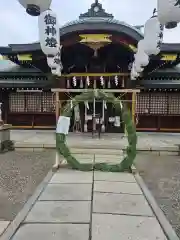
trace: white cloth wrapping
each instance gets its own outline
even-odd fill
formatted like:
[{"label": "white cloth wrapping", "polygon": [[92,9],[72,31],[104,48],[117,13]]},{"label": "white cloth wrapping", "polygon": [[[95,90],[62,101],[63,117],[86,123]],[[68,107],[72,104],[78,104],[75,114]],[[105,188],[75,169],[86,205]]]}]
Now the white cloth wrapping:
[{"label": "white cloth wrapping", "polygon": [[58,120],[57,126],[56,129],[56,133],[59,133],[67,135],[69,133],[70,121],[70,117],[60,116]]}]

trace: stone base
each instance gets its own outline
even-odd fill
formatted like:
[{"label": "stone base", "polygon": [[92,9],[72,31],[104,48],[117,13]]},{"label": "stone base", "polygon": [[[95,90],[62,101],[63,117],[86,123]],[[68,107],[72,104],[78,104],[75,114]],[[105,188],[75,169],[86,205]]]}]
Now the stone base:
[{"label": "stone base", "polygon": [[13,141],[9,140],[7,140],[0,143],[0,153],[3,153],[9,151],[14,151],[15,150]]},{"label": "stone base", "polygon": [[2,126],[0,126],[0,153],[4,153],[5,152],[14,150],[14,145],[13,141],[10,140],[10,133],[11,125],[6,124]]}]

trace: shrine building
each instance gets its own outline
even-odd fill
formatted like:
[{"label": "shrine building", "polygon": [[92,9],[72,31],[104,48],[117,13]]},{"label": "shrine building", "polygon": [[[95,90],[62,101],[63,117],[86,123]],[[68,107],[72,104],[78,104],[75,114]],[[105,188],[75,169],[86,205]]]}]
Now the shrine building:
[{"label": "shrine building", "polygon": [[[48,66],[46,57],[42,51],[39,42],[24,44],[15,44],[11,43],[6,47],[0,47],[0,54],[4,57],[0,62],[0,102],[2,102],[2,116],[5,123],[12,124],[13,128],[34,129],[55,129],[56,124],[56,120],[64,104],[76,95],[81,93],[87,89],[103,89],[107,92],[112,93],[126,102],[132,113],[132,118],[136,125],[137,131],[147,131],[180,132],[180,44],[166,43],[162,43],[161,53],[157,56],[152,57],[149,64],[145,69],[141,77],[134,81],[130,79],[131,66],[134,59],[134,55],[137,49],[137,43],[144,38],[140,26],[131,26],[127,23],[116,20],[112,14],[106,12],[98,1],[95,1],[87,12],[80,15],[76,21],[69,22],[60,28],[60,36],[62,48],[62,62],[63,68],[61,76],[56,77],[51,75],[51,70]],[[94,107],[93,101],[88,103],[83,102],[79,104],[79,109],[74,112],[71,121],[71,131],[75,131],[76,114],[80,115],[80,125],[79,130],[83,132],[92,131],[92,117],[93,113],[100,114],[104,127],[104,132],[123,132],[124,128],[121,117],[117,116],[114,107],[110,103],[99,100],[97,100]]]}]

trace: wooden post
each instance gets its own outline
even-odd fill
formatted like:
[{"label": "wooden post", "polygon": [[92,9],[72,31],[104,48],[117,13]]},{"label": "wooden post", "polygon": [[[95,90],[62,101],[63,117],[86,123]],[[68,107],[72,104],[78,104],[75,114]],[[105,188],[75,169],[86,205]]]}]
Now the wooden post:
[{"label": "wooden post", "polygon": [[59,92],[55,92],[55,102],[56,100],[55,104],[56,118],[56,123],[57,123],[59,116],[60,111],[59,110],[59,106],[60,108],[59,103]]},{"label": "wooden post", "polygon": [[136,92],[133,92],[132,95],[132,120],[135,125],[136,125],[136,121],[135,117],[136,113]]}]

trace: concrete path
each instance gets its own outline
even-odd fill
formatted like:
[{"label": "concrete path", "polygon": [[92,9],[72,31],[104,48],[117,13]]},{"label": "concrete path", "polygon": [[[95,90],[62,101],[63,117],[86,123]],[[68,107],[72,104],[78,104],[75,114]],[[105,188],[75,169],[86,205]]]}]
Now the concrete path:
[{"label": "concrete path", "polygon": [[[67,138],[68,146],[72,149],[80,148],[89,149],[124,149],[127,145],[127,139],[123,138],[123,134],[102,134],[101,140],[97,138],[93,139],[90,133],[86,134],[82,134],[69,133]],[[15,147],[19,149],[24,148],[33,148],[37,149],[48,148],[55,148],[55,135],[54,131],[50,130],[38,130],[40,131],[32,130],[11,130],[11,139],[15,141]],[[175,151],[179,151],[179,147],[176,145],[180,144],[180,134],[167,134],[153,133],[155,134],[149,133],[138,133],[138,140],[137,149],[147,151],[171,151],[171,152]]]},{"label": "concrete path", "polygon": [[20,225],[13,231],[17,230],[11,239],[14,240],[37,240],[41,239],[48,240],[101,240],[99,239],[108,240],[126,240],[130,239],[135,240],[165,240],[167,239],[159,223],[152,210],[134,176],[134,175],[126,173],[113,173],[91,172],[82,172],[65,169],[61,169],[54,174],[46,186],[36,197],[33,202],[29,203],[29,208],[25,206],[27,214],[22,217],[17,216],[23,220]]}]

